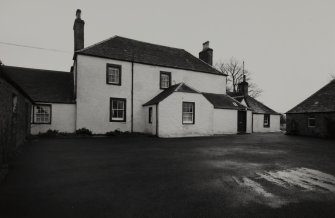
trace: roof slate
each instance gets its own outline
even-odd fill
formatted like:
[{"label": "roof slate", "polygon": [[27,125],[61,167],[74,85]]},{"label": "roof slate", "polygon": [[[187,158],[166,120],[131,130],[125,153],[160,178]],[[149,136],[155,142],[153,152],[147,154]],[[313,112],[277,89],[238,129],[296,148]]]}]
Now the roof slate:
[{"label": "roof slate", "polygon": [[202,93],[207,100],[212,104],[213,104],[214,108],[219,109],[236,109],[234,110],[241,109],[247,109],[247,107],[246,107],[231,97],[225,94],[204,93],[203,93]]},{"label": "roof slate", "polygon": [[120,60],[129,61],[133,61],[136,63],[140,63],[152,65],[182,69],[201,72],[219,75],[225,75],[220,72],[211,66],[182,49],[175,48],[159,45],[144,42],[126,38],[118,36],[114,36],[114,37],[93,45],[85,48],[76,52],[76,54],[80,54],[101,57]]},{"label": "roof slate", "polygon": [[335,79],[334,79],[315,93],[293,108],[286,113],[303,113],[324,112],[335,112]]},{"label": "roof slate", "polygon": [[2,66],[7,75],[21,87],[36,102],[57,103],[74,103],[73,73],[68,72],[55,71],[36,69],[27,68],[8,66]]}]

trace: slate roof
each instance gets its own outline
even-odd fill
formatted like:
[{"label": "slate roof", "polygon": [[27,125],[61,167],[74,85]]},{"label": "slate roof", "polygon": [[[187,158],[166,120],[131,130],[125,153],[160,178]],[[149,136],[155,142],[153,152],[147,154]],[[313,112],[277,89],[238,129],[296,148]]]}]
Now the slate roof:
[{"label": "slate roof", "polygon": [[267,106],[260,102],[254,98],[250,96],[244,96],[238,93],[228,92],[229,95],[241,103],[244,98],[246,105],[255,113],[260,114],[268,114],[279,115],[281,114],[273,110]]},{"label": "slate roof", "polygon": [[169,96],[174,92],[179,92],[196,93],[200,93],[183,83],[179,83],[174,85],[173,85],[163,91],[146,103],[142,106],[154,105],[157,104]]},{"label": "slate roof", "polygon": [[33,100],[28,94],[25,90],[23,90],[21,86],[20,86],[14,81],[9,77],[5,71],[4,66],[0,66],[0,77],[2,78],[10,84],[24,96],[28,99],[33,103],[34,102]]},{"label": "slate roof", "polygon": [[220,72],[208,64],[197,58],[192,55],[186,51],[182,49],[175,48],[159,45],[144,42],[126,38],[118,36],[115,36],[106,40],[80,50],[75,53],[80,54],[113,59],[127,61],[134,61],[135,63],[139,63],[173,68],[182,69],[201,72],[219,75],[225,75]]},{"label": "slate roof", "polygon": [[74,103],[73,73],[67,72],[55,71],[36,69],[27,68],[8,66],[2,66],[3,69],[10,78],[27,92],[30,97],[36,102],[57,103]]},{"label": "slate roof", "polygon": [[246,107],[231,97],[225,94],[204,93],[202,93],[207,100],[217,109],[233,109],[237,110],[240,109],[244,110],[248,108]]},{"label": "slate roof", "polygon": [[324,112],[335,112],[335,80],[332,80],[332,81],[323,87],[315,93],[299,104],[287,112],[288,114],[291,113],[303,113]]}]

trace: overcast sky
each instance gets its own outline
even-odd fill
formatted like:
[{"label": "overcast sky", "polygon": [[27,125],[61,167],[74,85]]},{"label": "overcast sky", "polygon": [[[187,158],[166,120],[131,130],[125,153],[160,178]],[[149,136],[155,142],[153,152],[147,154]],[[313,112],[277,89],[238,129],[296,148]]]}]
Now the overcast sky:
[{"label": "overcast sky", "polygon": [[253,73],[253,81],[265,91],[258,99],[278,112],[285,112],[300,102],[330,81],[330,75],[335,73],[335,0],[220,0],[216,1],[156,0],[129,1],[99,0],[90,1],[68,0],[20,0],[0,0],[0,42],[14,43],[60,50],[68,52],[58,52],[11,46],[0,44],[0,59],[6,65],[68,71],[72,65],[73,45],[73,24],[77,7],[82,10],[82,18],[85,22],[85,47],[110,37],[116,35],[153,43],[182,48],[197,56],[202,47],[203,41],[210,40],[210,46],[214,49],[214,63],[221,60],[225,61],[233,57],[245,61],[246,68]]}]

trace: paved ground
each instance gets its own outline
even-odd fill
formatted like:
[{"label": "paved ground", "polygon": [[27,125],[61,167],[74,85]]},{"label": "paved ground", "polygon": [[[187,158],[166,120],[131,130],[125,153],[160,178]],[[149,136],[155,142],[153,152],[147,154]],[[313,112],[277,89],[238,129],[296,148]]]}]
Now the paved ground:
[{"label": "paved ground", "polygon": [[207,138],[163,139],[144,136],[100,138],[56,139],[39,139],[25,145],[12,165],[11,171],[5,182],[0,186],[0,217],[293,217],[335,217],[335,142],[327,140],[287,136],[280,134],[255,134],[251,135],[237,135]]}]

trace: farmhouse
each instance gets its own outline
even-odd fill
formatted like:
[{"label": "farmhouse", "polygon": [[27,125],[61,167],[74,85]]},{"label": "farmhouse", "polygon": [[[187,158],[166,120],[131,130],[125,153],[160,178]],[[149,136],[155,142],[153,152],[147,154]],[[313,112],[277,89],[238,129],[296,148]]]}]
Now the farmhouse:
[{"label": "farmhouse", "polygon": [[32,97],[36,103],[33,108],[31,130],[33,134],[45,132],[49,129],[65,132],[73,132],[81,128],[86,128],[95,133],[101,134],[115,130],[146,133],[164,137],[203,136],[221,134],[252,133],[252,113],[250,108],[226,94],[226,76],[212,67],[213,51],[209,46],[209,42],[204,43],[198,59],[183,49],[169,47],[116,36],[84,48],[84,27],[85,23],[81,18],[81,11],[77,10],[74,26],[74,62],[71,72],[63,72],[11,67],[5,67],[9,75],[23,87]]},{"label": "farmhouse", "polygon": [[310,136],[327,137],[335,137],[335,80],[332,81],[302,102],[290,110],[286,113],[287,131],[288,134],[293,134]]},{"label": "farmhouse", "polygon": [[246,106],[252,110],[252,132],[279,132],[280,130],[280,114],[276,112],[262,103],[258,101],[254,98],[250,96],[249,97],[248,87],[249,85],[247,81],[246,83],[246,77],[244,76],[242,82],[238,84],[238,88],[237,93],[229,93],[230,97],[231,96],[245,106]]}]

